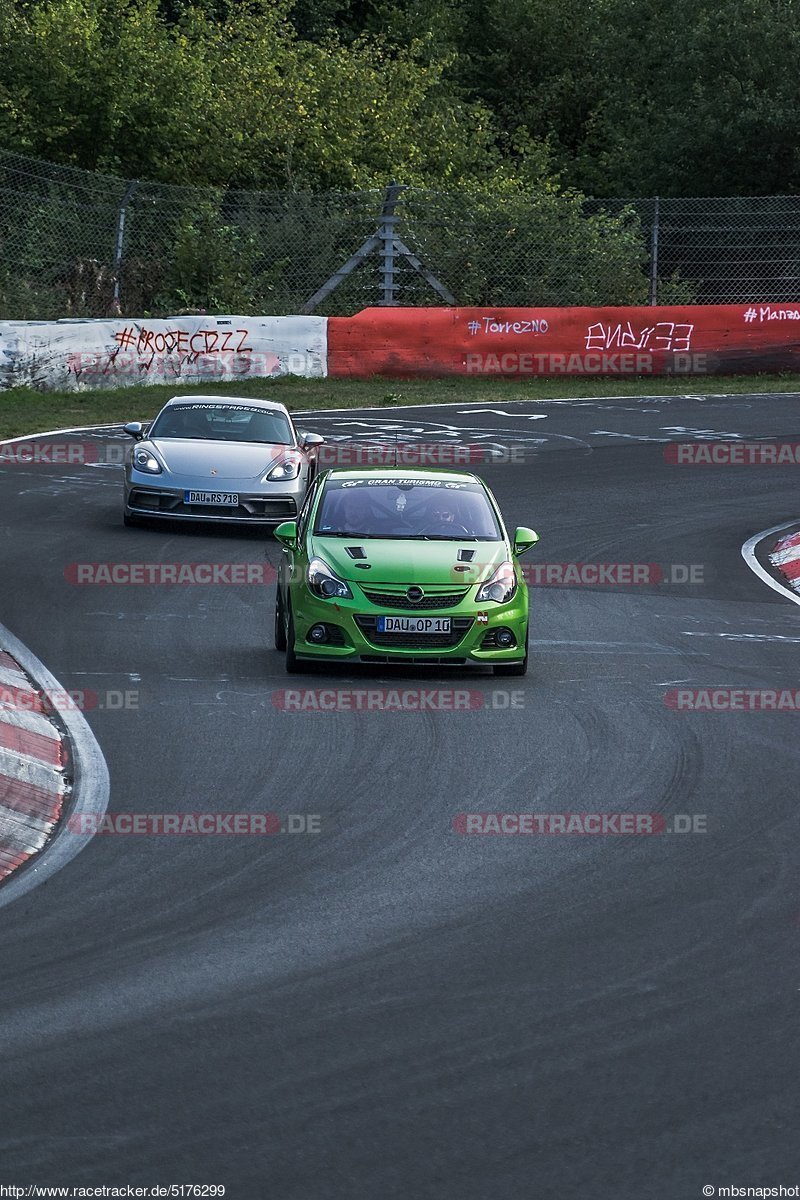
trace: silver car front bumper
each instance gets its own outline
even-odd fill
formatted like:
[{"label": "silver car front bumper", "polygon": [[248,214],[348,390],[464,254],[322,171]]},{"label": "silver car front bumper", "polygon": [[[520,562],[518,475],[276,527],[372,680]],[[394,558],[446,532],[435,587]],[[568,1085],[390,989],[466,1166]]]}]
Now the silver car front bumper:
[{"label": "silver car front bumper", "polygon": [[161,486],[153,476],[142,479],[140,472],[131,472],[125,483],[125,510],[128,515],[176,520],[196,520],[230,523],[276,525],[296,517],[305,495],[306,485],[304,478],[254,490],[251,479],[241,486],[229,480],[216,484],[213,490],[238,494],[239,506],[187,504],[184,500],[185,490],[209,491],[208,480],[188,482],[179,487],[173,485]]}]

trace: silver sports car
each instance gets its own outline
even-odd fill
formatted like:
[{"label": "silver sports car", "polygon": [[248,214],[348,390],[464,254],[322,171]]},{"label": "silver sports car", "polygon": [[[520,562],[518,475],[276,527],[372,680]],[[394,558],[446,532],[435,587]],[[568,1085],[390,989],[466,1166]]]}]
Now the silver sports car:
[{"label": "silver sports car", "polygon": [[137,524],[141,518],[193,519],[274,525],[296,517],[316,469],[316,447],[325,440],[318,435],[296,431],[286,408],[281,404],[258,399],[215,396],[172,397],[148,428],[137,421],[123,427],[136,441],[125,461],[124,524]]}]

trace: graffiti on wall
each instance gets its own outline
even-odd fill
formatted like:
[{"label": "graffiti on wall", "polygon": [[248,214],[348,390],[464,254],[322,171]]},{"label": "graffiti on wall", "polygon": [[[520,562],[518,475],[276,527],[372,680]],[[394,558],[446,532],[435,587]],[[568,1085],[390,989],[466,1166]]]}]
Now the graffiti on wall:
[{"label": "graffiti on wall", "polygon": [[327,374],[327,321],[318,317],[283,317],[261,318],[205,316],[167,319],[37,323],[0,322],[0,387],[21,386],[70,390],[95,387],[116,387],[137,383],[228,381],[251,378],[272,378],[289,374],[311,378]]}]

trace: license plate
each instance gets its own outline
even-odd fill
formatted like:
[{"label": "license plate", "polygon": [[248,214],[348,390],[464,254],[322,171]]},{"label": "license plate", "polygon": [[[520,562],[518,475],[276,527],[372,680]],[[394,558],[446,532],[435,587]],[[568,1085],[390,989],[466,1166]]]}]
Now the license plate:
[{"label": "license plate", "polygon": [[377,618],[377,632],[382,633],[393,633],[398,632],[420,634],[449,634],[451,630],[451,618],[429,617],[385,616]]},{"label": "license plate", "polygon": [[184,503],[197,505],[220,506],[238,506],[239,502],[239,497],[237,493],[192,491],[186,490],[184,493]]}]

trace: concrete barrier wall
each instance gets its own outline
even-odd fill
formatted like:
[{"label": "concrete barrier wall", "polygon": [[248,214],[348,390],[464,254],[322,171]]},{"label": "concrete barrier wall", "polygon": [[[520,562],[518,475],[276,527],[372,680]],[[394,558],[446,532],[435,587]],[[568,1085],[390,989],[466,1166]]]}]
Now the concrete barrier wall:
[{"label": "concrete barrier wall", "polygon": [[80,390],[88,388],[115,388],[135,384],[195,384],[292,375],[319,377],[327,373],[327,318],[302,316],[270,317],[215,316],[179,317],[166,319],[128,319],[45,322],[0,322],[0,388],[27,386],[42,390]]},{"label": "concrete barrier wall", "polygon": [[395,375],[399,376],[494,375],[527,376],[741,373],[800,370],[800,307],[764,305],[586,308],[488,308],[369,309],[349,318],[330,318],[328,333],[328,371],[331,376]]},{"label": "concrete barrier wall", "polygon": [[272,317],[212,316],[67,322],[0,322],[0,388],[27,386],[42,390],[76,390],[152,383],[195,384],[296,375],[305,377],[434,376],[684,375],[800,371],[800,310],[787,305],[755,305],[604,308],[374,308],[343,318],[298,316]]}]

